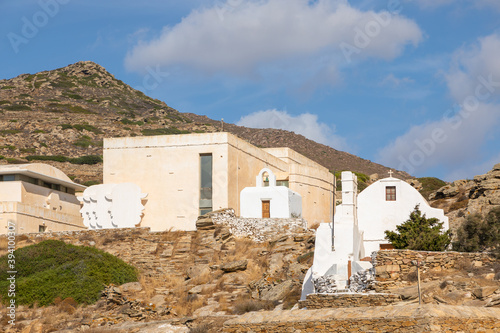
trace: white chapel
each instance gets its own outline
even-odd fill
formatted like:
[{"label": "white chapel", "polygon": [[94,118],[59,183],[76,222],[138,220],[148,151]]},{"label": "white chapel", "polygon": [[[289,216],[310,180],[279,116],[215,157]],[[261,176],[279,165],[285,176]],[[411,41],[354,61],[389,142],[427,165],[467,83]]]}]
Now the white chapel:
[{"label": "white chapel", "polygon": [[442,209],[432,208],[421,194],[407,182],[393,177],[391,171],[389,177],[379,180],[368,187],[357,195],[357,177],[351,172],[345,170],[342,174],[342,204],[337,206],[332,229],[332,223],[321,223],[316,232],[316,241],[313,265],[307,273],[303,285],[302,298],[313,292],[312,277],[333,275],[339,289],[344,289],[351,274],[371,267],[370,262],[360,260],[369,255],[374,251],[390,248],[390,243],[385,238],[385,230],[396,231],[396,226],[401,224],[408,219],[415,206],[419,205],[420,211],[428,218],[436,218],[442,222],[445,230],[449,228],[448,219]]}]

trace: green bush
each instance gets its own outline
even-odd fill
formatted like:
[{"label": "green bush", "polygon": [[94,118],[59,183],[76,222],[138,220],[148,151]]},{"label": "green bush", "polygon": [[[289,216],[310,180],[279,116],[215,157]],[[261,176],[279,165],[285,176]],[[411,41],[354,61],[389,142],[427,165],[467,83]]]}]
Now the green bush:
[{"label": "green bush", "polygon": [[21,153],[32,153],[36,152],[36,148],[21,148],[19,149]]},{"label": "green bush", "polygon": [[77,125],[73,125],[73,128],[79,131],[88,130],[86,131],[92,132],[96,134],[102,134],[102,131],[99,129],[91,125],[87,124],[75,124]]},{"label": "green bush", "polygon": [[12,151],[16,150],[17,148],[15,146],[11,145],[3,145],[5,146],[0,146],[0,149],[8,149]]},{"label": "green bush", "polygon": [[492,210],[484,217],[478,214],[469,215],[458,229],[456,238],[457,240],[452,243],[453,250],[463,252],[479,252],[490,251],[498,258],[500,258],[500,208],[496,208]]},{"label": "green bush", "polygon": [[9,89],[13,89],[16,87],[12,86],[4,86],[0,89],[6,90]]},{"label": "green bush", "polygon": [[83,99],[83,97],[77,94],[71,94],[67,93],[69,94],[62,94],[65,96],[69,98],[76,99]]},{"label": "green bush", "polygon": [[92,140],[89,136],[83,135],[73,142],[73,145],[78,146],[76,147],[88,148],[89,146],[94,144]]},{"label": "green bush", "polygon": [[68,162],[75,164],[82,165],[84,164],[91,165],[103,162],[102,156],[96,155],[88,155],[75,158],[70,158],[65,156],[59,155],[31,155],[24,157],[29,161],[39,160],[44,161]]},{"label": "green bush", "polygon": [[[36,303],[42,306],[49,305],[58,297],[65,299],[71,296],[77,303],[92,304],[100,298],[100,294],[106,285],[113,284],[120,285],[128,282],[137,281],[137,270],[114,256],[110,254],[92,247],[76,246],[68,244],[58,240],[48,240],[40,243],[19,249],[14,252],[17,273],[16,280],[16,304],[32,305]],[[0,293],[3,303],[8,303],[7,295],[9,283],[8,279],[7,256],[2,256],[0,260]]]},{"label": "green bush", "polygon": [[77,164],[81,165],[84,164],[91,165],[103,162],[103,160],[101,156],[97,155],[85,155],[87,156],[82,156],[77,158],[73,158],[69,160],[72,164]]},{"label": "green bush", "polygon": [[0,130],[0,135],[11,135],[16,134],[21,132],[20,130],[12,129],[7,129],[3,130]]},{"label": "green bush", "polygon": [[26,162],[26,161],[14,158],[6,158],[6,161],[10,164],[25,164]]},{"label": "green bush", "polygon": [[442,230],[444,223],[439,221],[437,218],[426,218],[424,213],[423,217],[418,205],[417,205],[411,213],[409,219],[396,227],[397,231],[395,232],[387,230],[385,231],[386,239],[388,239],[396,249],[405,249],[427,251],[444,251],[450,243],[451,239],[451,233],[449,230],[445,231]]},{"label": "green bush", "polygon": [[68,158],[64,156],[60,155],[44,156],[46,155],[31,155],[24,157],[29,161],[37,160],[44,161],[50,161],[63,162],[67,162],[68,160]]},{"label": "green bush", "polygon": [[416,179],[422,184],[422,188],[420,191],[421,195],[425,198],[428,199],[429,195],[433,192],[446,185],[446,182],[434,177],[422,177]]},{"label": "green bush", "polygon": [[9,105],[2,107],[6,110],[11,111],[28,111],[32,110],[29,106],[25,105],[15,104],[13,105]]}]

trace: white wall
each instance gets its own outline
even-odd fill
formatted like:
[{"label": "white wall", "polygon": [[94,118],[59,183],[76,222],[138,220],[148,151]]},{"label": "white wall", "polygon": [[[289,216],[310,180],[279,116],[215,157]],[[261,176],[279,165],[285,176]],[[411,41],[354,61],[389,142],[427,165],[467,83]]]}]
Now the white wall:
[{"label": "white wall", "polygon": [[141,193],[141,189],[136,184],[130,183],[122,183],[120,184],[101,184],[88,187],[83,193],[83,196],[78,198],[83,205],[80,211],[83,217],[84,225],[90,229],[127,228],[132,228],[141,222],[141,218],[144,207],[141,201],[146,198],[147,194]]},{"label": "white wall", "polygon": [[[428,218],[437,218],[444,223],[445,230],[449,229],[448,219],[444,214],[443,210],[430,207],[428,203],[416,189],[404,181],[394,178],[386,178],[376,182],[368,187],[358,195],[358,229],[363,233],[365,254],[369,255],[380,248],[379,244],[385,244],[389,243],[385,238],[384,230],[390,230],[395,231],[397,226],[408,220],[410,214],[418,203],[422,213]],[[396,186],[396,201],[386,201],[386,186]]]},{"label": "white wall", "polygon": [[288,218],[292,217],[292,212],[296,217],[301,216],[302,212],[302,200],[300,195],[292,191],[288,188],[284,186],[274,186],[270,187],[247,187],[242,190],[240,196],[240,216],[247,218],[262,218],[262,200],[270,200],[270,218]]}]

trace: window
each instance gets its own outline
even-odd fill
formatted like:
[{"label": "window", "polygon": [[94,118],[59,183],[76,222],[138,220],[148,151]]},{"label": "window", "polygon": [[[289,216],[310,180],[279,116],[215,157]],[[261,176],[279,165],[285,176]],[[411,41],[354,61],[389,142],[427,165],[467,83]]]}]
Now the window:
[{"label": "window", "polygon": [[199,214],[203,215],[213,210],[212,207],[212,154],[201,154],[200,157],[200,191],[199,210]]},{"label": "window", "polygon": [[16,180],[15,177],[16,179],[15,175],[3,175],[3,179],[1,180],[6,181],[14,181]]},{"label": "window", "polygon": [[287,180],[277,180],[276,185],[278,186],[282,186],[289,187],[289,181]]},{"label": "window", "polygon": [[386,201],[396,201],[396,186],[386,186]]},{"label": "window", "polygon": [[47,227],[43,225],[39,225],[39,232],[45,232],[47,228]]}]

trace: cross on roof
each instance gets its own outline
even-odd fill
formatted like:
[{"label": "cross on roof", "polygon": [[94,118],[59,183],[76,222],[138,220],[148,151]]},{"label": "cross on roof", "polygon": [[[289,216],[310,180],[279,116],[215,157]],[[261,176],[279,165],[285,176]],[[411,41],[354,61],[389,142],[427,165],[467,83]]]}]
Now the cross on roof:
[{"label": "cross on roof", "polygon": [[392,178],[393,171],[391,170],[387,173],[389,173],[389,177]]}]

